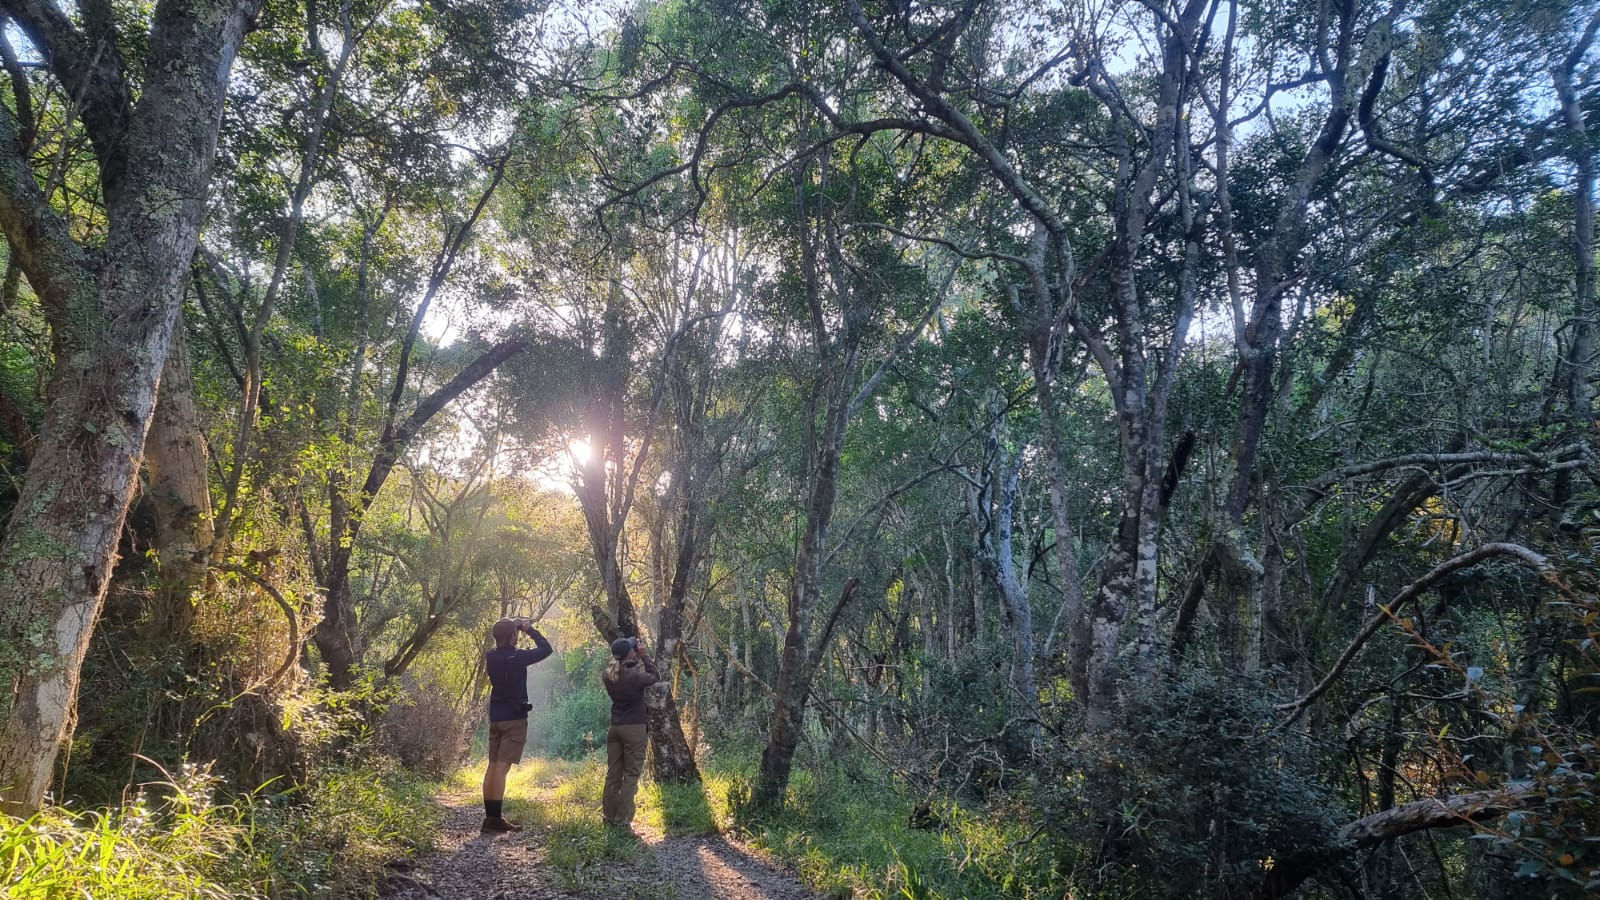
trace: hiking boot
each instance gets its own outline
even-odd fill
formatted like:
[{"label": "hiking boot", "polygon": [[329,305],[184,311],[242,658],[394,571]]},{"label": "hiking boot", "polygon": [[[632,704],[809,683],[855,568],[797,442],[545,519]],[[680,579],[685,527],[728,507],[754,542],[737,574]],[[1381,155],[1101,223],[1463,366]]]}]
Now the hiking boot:
[{"label": "hiking boot", "polygon": [[524,827],[501,817],[486,817],[480,829],[480,833],[504,833],[521,831]]}]

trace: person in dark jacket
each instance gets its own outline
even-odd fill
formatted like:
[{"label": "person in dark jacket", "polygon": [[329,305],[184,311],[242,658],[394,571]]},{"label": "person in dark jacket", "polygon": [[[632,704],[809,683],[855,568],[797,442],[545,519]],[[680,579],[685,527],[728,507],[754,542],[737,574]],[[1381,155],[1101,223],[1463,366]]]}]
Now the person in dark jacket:
[{"label": "person in dark jacket", "polygon": [[613,702],[607,739],[608,766],[603,795],[602,816],[607,825],[629,827],[635,812],[634,800],[645,759],[647,740],[647,711],[644,697],[646,689],[658,681],[658,671],[636,638],[620,638],[611,644],[613,659],[603,673],[603,683]]},{"label": "person in dark jacket", "polygon": [[[511,766],[520,760],[526,743],[528,721],[527,668],[552,655],[553,648],[541,632],[524,619],[501,618],[491,627],[496,647],[486,653],[486,670],[490,684],[488,761],[482,787],[485,818],[480,830],[485,833],[520,831],[522,827],[504,818],[502,809],[507,775]],[[525,634],[535,642],[535,649],[517,649],[516,644],[518,632]]]}]

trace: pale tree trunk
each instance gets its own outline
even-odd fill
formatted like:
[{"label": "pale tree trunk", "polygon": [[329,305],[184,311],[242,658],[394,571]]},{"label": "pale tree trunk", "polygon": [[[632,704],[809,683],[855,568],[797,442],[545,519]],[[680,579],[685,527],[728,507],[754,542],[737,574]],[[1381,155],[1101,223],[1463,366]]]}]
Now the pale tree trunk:
[{"label": "pale tree trunk", "polygon": [[998,489],[995,534],[996,577],[1012,642],[1012,656],[1010,673],[1011,703],[1017,705],[1026,718],[1018,731],[1026,741],[1038,735],[1036,715],[1037,693],[1035,689],[1033,627],[1030,601],[1027,590],[1018,577],[1013,554],[1013,528],[1014,510],[1020,472],[1020,452],[1008,462],[1002,455],[997,473]]},{"label": "pale tree trunk", "polygon": [[1596,157],[1588,132],[1583,105],[1573,80],[1575,70],[1586,54],[1600,29],[1600,12],[1590,18],[1584,32],[1572,51],[1551,71],[1559,99],[1563,124],[1569,137],[1570,154],[1576,170],[1574,189],[1575,212],[1574,229],[1574,300],[1567,354],[1558,368],[1558,385],[1564,389],[1569,422],[1574,429],[1591,430],[1595,423],[1594,394],[1595,265],[1594,260]]},{"label": "pale tree trunk", "polygon": [[697,783],[700,777],[693,750],[684,732],[673,689],[673,673],[677,656],[682,650],[682,613],[689,583],[688,569],[698,564],[698,560],[686,563],[685,556],[697,556],[697,551],[683,538],[686,550],[681,551],[666,600],[661,609],[657,631],[658,667],[663,679],[647,694],[647,708],[649,712],[652,773],[657,780],[666,783]]},{"label": "pale tree trunk", "polygon": [[711,536],[713,522],[707,495],[711,474],[721,456],[721,449],[704,443],[705,408],[709,398],[709,370],[702,369],[691,390],[689,374],[676,364],[680,358],[674,352],[671,377],[678,379],[678,464],[673,475],[674,494],[682,505],[672,536],[677,545],[675,557],[666,569],[670,573],[659,614],[656,637],[662,681],[650,698],[653,773],[658,780],[670,783],[699,782],[700,776],[692,746],[684,734],[675,701],[671,674],[682,650],[684,613]]},{"label": "pale tree trunk", "polygon": [[19,262],[42,301],[67,311],[44,430],[0,552],[0,679],[6,686],[0,732],[0,805],[11,811],[35,810],[44,798],[59,747],[69,733],[83,656],[106,593],[181,300],[181,285],[198,237],[230,68],[255,3],[199,0],[157,5],[149,36],[151,59],[180,60],[182,65],[149,66],[135,107],[116,53],[89,54],[90,43],[53,4],[5,4],[72,94],[85,98],[83,120],[99,158],[107,208],[106,240],[93,259],[70,239],[64,222],[45,205],[25,161],[15,154],[15,122],[10,111],[0,115],[0,226],[19,252]]},{"label": "pale tree trunk", "polygon": [[969,516],[975,532],[977,566],[998,595],[1002,621],[1011,643],[1011,660],[1008,678],[1010,693],[1006,704],[1020,709],[1022,725],[1017,732],[1026,743],[1038,735],[1031,608],[1026,586],[1019,580],[1013,555],[1015,504],[1019,483],[1022,448],[1009,449],[1005,446],[1004,421],[1000,403],[990,402],[988,412],[992,423],[986,443],[992,448],[987,455],[981,480],[969,482],[968,497]]},{"label": "pale tree trunk", "polygon": [[[1119,704],[1118,685],[1124,622],[1133,615],[1131,666],[1141,682],[1157,673],[1155,646],[1156,577],[1163,506],[1161,484],[1164,473],[1166,410],[1178,358],[1182,354],[1194,298],[1181,288],[1172,335],[1157,361],[1135,275],[1154,200],[1154,188],[1184,130],[1179,110],[1181,85],[1204,4],[1193,0],[1184,5],[1176,22],[1181,28],[1166,33],[1149,156],[1136,164],[1133,148],[1135,133],[1146,132],[1141,123],[1125,120],[1118,123],[1119,161],[1113,205],[1115,232],[1108,256],[1110,292],[1113,300],[1115,356],[1090,324],[1074,317],[1073,326],[1093,354],[1110,384],[1117,415],[1122,475],[1120,519],[1106,556],[1102,581],[1089,607],[1090,641],[1084,727],[1091,732],[1108,728]],[[1114,87],[1093,77],[1089,88],[1115,113]],[[1190,185],[1179,182],[1176,190],[1186,205]],[[1187,158],[1188,147],[1181,147],[1176,155]]]},{"label": "pale tree trunk", "polygon": [[155,522],[154,545],[159,566],[159,580],[146,625],[148,633],[176,638],[188,632],[194,613],[194,593],[205,577],[207,549],[212,535],[210,490],[202,428],[195,406],[181,311],[164,369],[144,457],[149,496]]}]

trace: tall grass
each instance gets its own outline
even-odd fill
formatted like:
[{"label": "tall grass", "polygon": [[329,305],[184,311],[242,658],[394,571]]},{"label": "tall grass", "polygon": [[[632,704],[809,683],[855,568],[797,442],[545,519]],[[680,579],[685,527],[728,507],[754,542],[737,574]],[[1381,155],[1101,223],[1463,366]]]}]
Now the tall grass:
[{"label": "tall grass", "polygon": [[188,767],[176,778],[169,776],[158,795],[143,794],[130,804],[114,810],[81,812],[48,807],[26,819],[0,814],[0,895],[16,900],[44,900],[63,897],[112,897],[148,900],[253,896],[230,889],[222,882],[229,867],[229,853],[243,831],[236,806],[213,804],[214,781],[206,770]]},{"label": "tall grass", "polygon": [[[746,818],[738,824],[752,841],[789,863],[810,886],[833,897],[909,900],[925,897],[1021,898],[1061,897],[1066,886],[1061,850],[1042,839],[1024,811],[995,807],[974,807],[947,800],[934,809],[927,828],[915,829],[908,824],[917,799],[887,773],[873,771],[868,765],[795,768],[784,808],[775,814]],[[706,791],[723,822],[736,816],[747,797],[756,766],[754,756],[715,756],[705,761]]]},{"label": "tall grass", "polygon": [[169,898],[310,898],[372,895],[388,861],[428,845],[437,829],[437,808],[431,801],[434,785],[387,767],[329,769],[300,792],[273,795],[266,791],[219,801],[217,780],[203,767],[187,766],[146,787],[135,800],[117,809],[79,812],[52,806],[26,819],[0,815],[0,896],[13,900],[52,900],[56,898],[128,898],[132,900],[165,900]]}]

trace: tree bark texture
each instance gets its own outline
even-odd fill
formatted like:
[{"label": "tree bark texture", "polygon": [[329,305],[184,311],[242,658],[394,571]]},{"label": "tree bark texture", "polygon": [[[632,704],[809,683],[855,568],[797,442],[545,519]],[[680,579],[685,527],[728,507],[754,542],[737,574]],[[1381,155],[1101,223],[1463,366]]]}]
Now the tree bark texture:
[{"label": "tree bark texture", "polygon": [[158,3],[150,31],[150,64],[135,107],[115,54],[88,55],[88,41],[53,4],[5,4],[71,91],[86,98],[84,120],[99,158],[107,208],[106,242],[93,259],[67,237],[65,224],[46,207],[26,163],[13,151],[16,124],[10,112],[0,115],[0,222],[40,300],[63,309],[60,358],[51,380],[45,426],[0,551],[0,679],[8,689],[0,699],[0,803],[10,811],[36,809],[44,798],[60,743],[68,736],[82,660],[105,596],[179,309],[182,279],[196,244],[231,65],[256,3],[224,0]]}]

